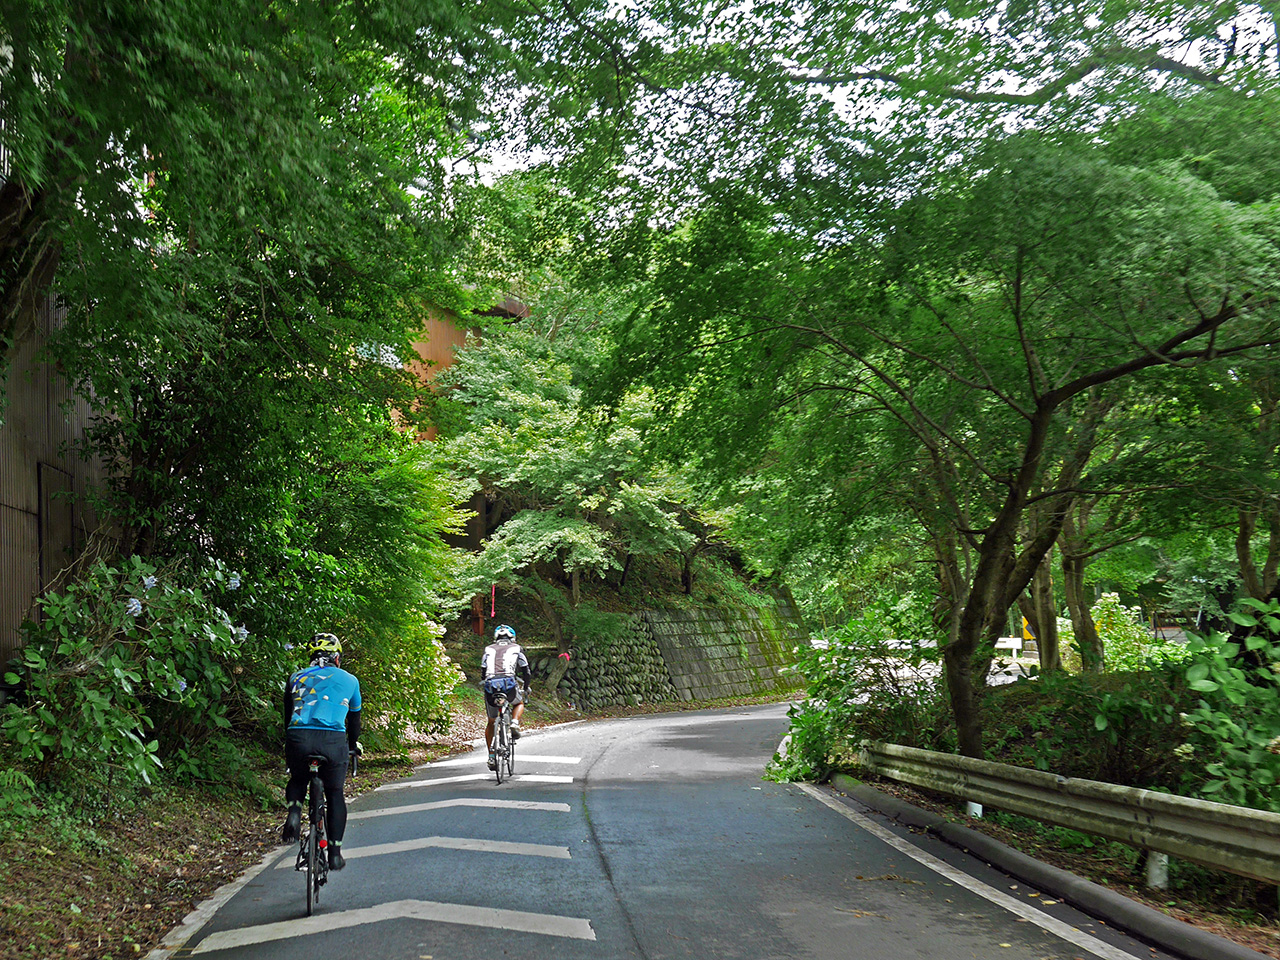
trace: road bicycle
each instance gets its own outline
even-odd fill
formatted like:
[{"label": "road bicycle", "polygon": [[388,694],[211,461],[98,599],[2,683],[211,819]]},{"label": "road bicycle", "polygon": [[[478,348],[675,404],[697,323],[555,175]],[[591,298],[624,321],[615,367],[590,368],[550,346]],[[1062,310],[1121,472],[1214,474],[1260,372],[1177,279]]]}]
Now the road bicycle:
[{"label": "road bicycle", "polygon": [[[328,840],[326,830],[327,805],[323,781],[320,776],[320,769],[327,759],[320,755],[309,755],[308,760],[309,777],[308,792],[308,819],[300,834],[295,871],[303,872],[306,882],[306,914],[310,917],[319,901],[320,888],[328,881]],[[355,777],[358,769],[359,752],[351,751],[349,755],[349,776]]]},{"label": "road bicycle", "polygon": [[496,762],[495,770],[497,783],[501,784],[505,776],[509,778],[514,775],[515,741],[512,736],[512,705],[504,695],[499,694],[493,699],[499,715],[495,718],[493,746]]}]

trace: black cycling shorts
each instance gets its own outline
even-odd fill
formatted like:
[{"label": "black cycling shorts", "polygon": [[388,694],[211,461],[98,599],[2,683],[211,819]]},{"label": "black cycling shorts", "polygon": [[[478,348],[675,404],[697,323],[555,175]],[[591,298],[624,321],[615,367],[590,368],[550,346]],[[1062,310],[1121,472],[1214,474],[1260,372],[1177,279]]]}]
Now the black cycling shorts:
[{"label": "black cycling shorts", "polygon": [[491,719],[498,717],[498,708],[495,701],[497,695],[502,693],[513,706],[524,702],[523,691],[520,685],[515,678],[505,677],[497,677],[484,680],[482,686],[484,693],[487,716]]}]

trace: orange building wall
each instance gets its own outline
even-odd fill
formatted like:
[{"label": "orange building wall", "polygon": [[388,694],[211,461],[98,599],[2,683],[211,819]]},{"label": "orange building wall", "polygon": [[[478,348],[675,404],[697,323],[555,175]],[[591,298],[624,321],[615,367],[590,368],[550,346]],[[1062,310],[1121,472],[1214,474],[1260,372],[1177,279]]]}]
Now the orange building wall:
[{"label": "orange building wall", "polygon": [[[410,363],[410,370],[429,384],[438,372],[453,363],[456,350],[465,344],[468,330],[458,326],[456,315],[445,309],[428,305],[422,338],[414,343],[414,348],[420,360]],[[478,330],[473,327],[473,333],[478,336]]]}]

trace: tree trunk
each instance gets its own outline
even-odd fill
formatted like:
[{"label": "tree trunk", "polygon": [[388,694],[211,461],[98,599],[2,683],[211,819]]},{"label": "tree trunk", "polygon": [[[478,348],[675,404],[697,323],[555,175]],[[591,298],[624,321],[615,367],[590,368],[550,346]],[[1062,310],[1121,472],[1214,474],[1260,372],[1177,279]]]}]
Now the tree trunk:
[{"label": "tree trunk", "polygon": [[1057,624],[1057,612],[1052,580],[1051,550],[1045,556],[1037,568],[1031,584],[1040,631],[1037,636],[1037,645],[1041,671],[1046,673],[1062,670]]},{"label": "tree trunk", "polygon": [[984,754],[982,722],[981,724],[979,685],[974,682],[973,665],[968,655],[963,653],[959,643],[950,643],[944,651],[944,663],[946,680],[956,726],[958,751],[961,755],[982,759]]},{"label": "tree trunk", "polygon": [[544,683],[544,688],[547,693],[553,693],[556,688],[567,672],[570,662],[567,652],[565,650],[564,655],[558,656],[554,664],[550,669]]},{"label": "tree trunk", "polygon": [[1020,468],[1009,481],[1003,505],[980,539],[977,565],[970,580],[954,635],[943,655],[961,755],[983,759],[980,703],[990,657],[980,657],[978,650],[993,650],[1008,611],[1027,587],[1057,539],[1072,501],[1071,489],[1091,449],[1092,437],[1088,435],[1089,417],[1081,418],[1086,429],[1077,438],[1074,455],[1062,469],[1063,493],[1057,497],[1051,509],[1045,509],[1038,527],[1019,552],[1017,534],[1026,512],[1030,492],[1038,484],[1042,467],[1041,462],[1056,404],[1042,400],[1031,419]]},{"label": "tree trunk", "polygon": [[1096,673],[1105,671],[1105,651],[1091,615],[1084,578],[1087,562],[1063,549],[1062,556],[1063,587],[1076,645],[1080,652],[1083,672]]}]

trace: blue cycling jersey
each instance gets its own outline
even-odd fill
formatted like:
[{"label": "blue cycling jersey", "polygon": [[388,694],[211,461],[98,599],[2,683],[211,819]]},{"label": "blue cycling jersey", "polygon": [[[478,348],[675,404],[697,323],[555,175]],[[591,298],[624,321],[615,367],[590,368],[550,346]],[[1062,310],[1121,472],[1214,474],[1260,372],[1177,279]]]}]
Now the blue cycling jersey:
[{"label": "blue cycling jersey", "polygon": [[289,729],[313,729],[345,731],[347,714],[362,710],[359,683],[355,676],[335,666],[314,665],[292,674],[288,688],[293,707],[289,723]]}]

